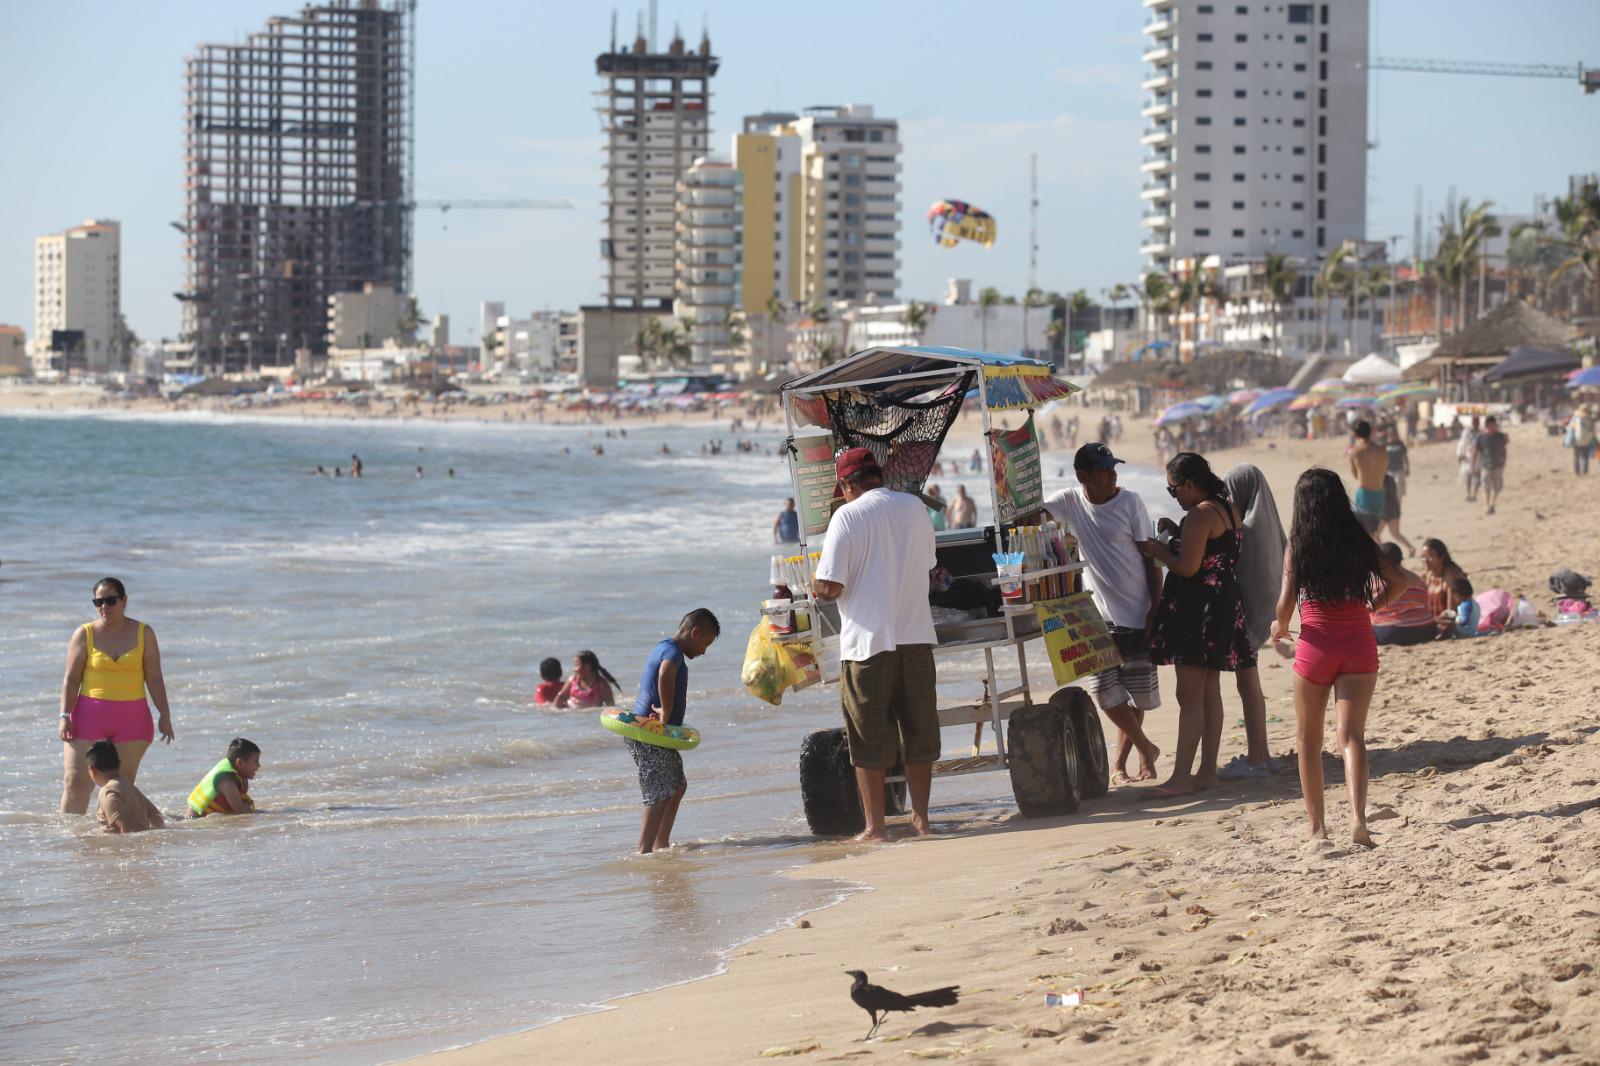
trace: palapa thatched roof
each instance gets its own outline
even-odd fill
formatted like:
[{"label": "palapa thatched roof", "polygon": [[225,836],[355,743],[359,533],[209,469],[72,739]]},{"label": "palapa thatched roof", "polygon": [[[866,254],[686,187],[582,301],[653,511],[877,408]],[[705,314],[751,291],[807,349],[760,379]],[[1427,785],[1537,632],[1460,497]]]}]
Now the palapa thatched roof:
[{"label": "palapa thatched roof", "polygon": [[1220,392],[1240,385],[1250,387],[1274,387],[1284,385],[1292,374],[1296,364],[1267,353],[1240,349],[1220,349],[1209,351],[1189,362],[1153,361],[1114,363],[1090,384],[1091,390],[1137,385],[1203,393]]},{"label": "palapa thatched roof", "polygon": [[1482,366],[1496,363],[1516,347],[1525,346],[1562,350],[1569,346],[1577,333],[1572,326],[1545,313],[1520,300],[1511,300],[1500,305],[1464,328],[1444,338],[1429,357],[1405,370],[1405,378],[1412,380],[1430,378],[1449,365],[1460,362]]}]

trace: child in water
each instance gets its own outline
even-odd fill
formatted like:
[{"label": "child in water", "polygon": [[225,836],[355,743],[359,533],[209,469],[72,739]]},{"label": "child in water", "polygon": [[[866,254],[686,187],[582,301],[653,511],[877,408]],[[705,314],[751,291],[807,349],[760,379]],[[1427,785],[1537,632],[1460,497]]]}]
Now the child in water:
[{"label": "child in water", "polygon": [[[666,725],[683,725],[689,673],[685,661],[702,655],[720,634],[720,623],[710,609],[698,608],[684,615],[673,637],[658,642],[644,665],[633,713],[640,718],[656,718]],[[637,767],[644,810],[638,852],[644,854],[668,848],[677,811],[687,787],[680,751],[624,738]]]},{"label": "child in water", "polygon": [[90,778],[100,789],[97,807],[97,818],[103,830],[109,833],[132,833],[165,827],[163,815],[133,784],[120,777],[120,758],[113,741],[100,740],[91,745],[85,755]]},{"label": "child in water", "polygon": [[563,685],[561,661],[553,657],[548,657],[540,662],[539,672],[541,679],[535,690],[534,701],[537,706],[552,706]]},{"label": "child in water", "polygon": [[254,800],[248,795],[249,784],[259,771],[261,762],[261,748],[245,738],[236,738],[230,742],[226,755],[201,781],[189,796],[188,803],[192,817],[203,817],[210,814],[246,814],[255,812]]}]

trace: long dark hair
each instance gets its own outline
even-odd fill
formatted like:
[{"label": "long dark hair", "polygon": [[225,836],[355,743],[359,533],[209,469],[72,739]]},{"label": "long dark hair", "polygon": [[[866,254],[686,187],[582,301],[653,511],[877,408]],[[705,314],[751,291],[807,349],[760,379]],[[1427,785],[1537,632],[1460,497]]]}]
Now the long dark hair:
[{"label": "long dark hair", "polygon": [[591,668],[599,677],[603,679],[614,688],[619,687],[619,683],[615,677],[601,665],[596,654],[591,650],[582,650],[577,655],[577,659],[585,665]]},{"label": "long dark hair", "polygon": [[1356,518],[1339,475],[1322,467],[1305,471],[1296,482],[1292,524],[1289,536],[1289,552],[1297,593],[1308,600],[1326,602],[1362,601],[1371,604],[1375,593],[1374,578],[1380,574],[1382,566],[1378,546]]},{"label": "long dark hair", "polygon": [[1422,548],[1430,551],[1442,561],[1442,570],[1448,570],[1455,565],[1450,553],[1445,544],[1437,538],[1426,538],[1422,544]]},{"label": "long dark hair", "polygon": [[1202,455],[1192,452],[1180,452],[1167,463],[1166,473],[1179,484],[1187,481],[1192,482],[1208,495],[1231,503],[1226,482],[1215,474],[1208,462]]}]

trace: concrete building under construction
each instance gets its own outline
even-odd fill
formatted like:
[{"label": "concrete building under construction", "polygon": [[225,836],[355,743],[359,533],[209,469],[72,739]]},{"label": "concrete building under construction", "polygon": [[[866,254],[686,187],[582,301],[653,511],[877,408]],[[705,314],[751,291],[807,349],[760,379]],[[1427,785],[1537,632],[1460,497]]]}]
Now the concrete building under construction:
[{"label": "concrete building under construction", "polygon": [[326,352],[329,297],[376,283],[406,294],[411,290],[411,213],[414,111],[415,0],[334,0],[304,7],[297,16],[278,17],[240,44],[203,44],[186,60],[185,252],[184,331],[200,367],[219,370],[293,362],[295,349]]},{"label": "concrete building under construction", "polygon": [[641,30],[631,49],[618,49],[614,31],[610,50],[597,57],[596,69],[605,84],[595,95],[605,143],[606,233],[601,245],[605,269],[605,304],[612,308],[670,309],[675,293],[674,251],[677,185],[698,157],[706,155],[710,110],[710,81],[720,66],[705,35],[693,52],[676,32],[665,52],[655,52]]}]

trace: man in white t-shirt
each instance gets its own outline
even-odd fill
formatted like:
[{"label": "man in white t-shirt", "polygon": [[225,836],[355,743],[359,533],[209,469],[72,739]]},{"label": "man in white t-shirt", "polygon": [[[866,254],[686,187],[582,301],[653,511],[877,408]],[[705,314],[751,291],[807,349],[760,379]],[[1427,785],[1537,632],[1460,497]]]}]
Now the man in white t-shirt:
[{"label": "man in white t-shirt", "polygon": [[819,599],[837,601],[840,613],[841,699],[850,754],[867,826],[857,840],[885,840],[884,791],[886,774],[902,754],[913,811],[912,828],[919,835],[929,835],[928,808],[933,763],[941,754],[933,656],[936,637],[929,602],[929,571],[936,566],[935,537],[920,498],[887,489],[877,459],[865,448],[849,448],[836,458],[836,476],[845,502],[830,519],[813,590]]},{"label": "man in white t-shirt", "polygon": [[1064,489],[1045,500],[1044,507],[1054,518],[1067,524],[1077,540],[1095,605],[1110,628],[1125,662],[1092,676],[1086,684],[1100,709],[1119,731],[1115,781],[1129,784],[1126,767],[1130,751],[1137,750],[1140,762],[1139,780],[1154,779],[1158,750],[1141,729],[1145,712],[1160,706],[1157,672],[1148,657],[1148,630],[1161,594],[1162,575],[1154,560],[1139,552],[1136,544],[1153,536],[1149,514],[1139,495],[1119,488],[1115,466],[1121,463],[1104,443],[1089,443],[1075,453],[1074,468],[1080,488]]}]

